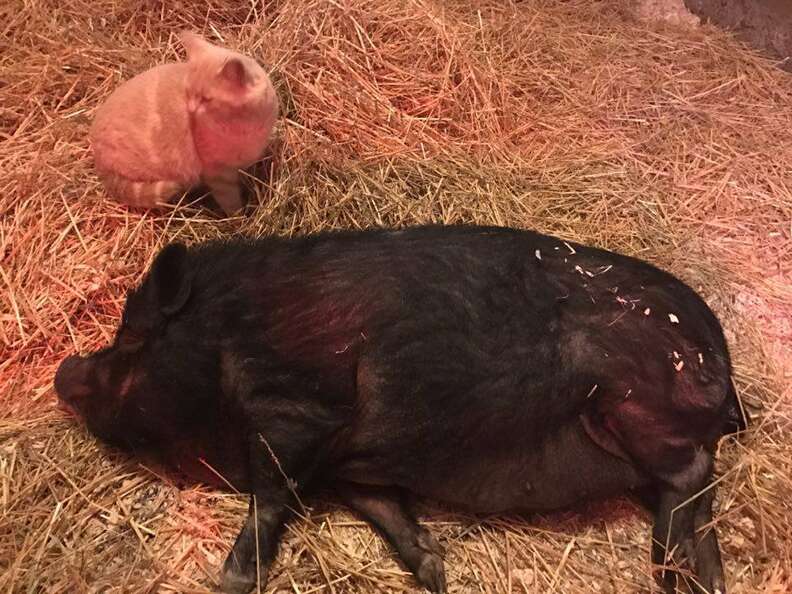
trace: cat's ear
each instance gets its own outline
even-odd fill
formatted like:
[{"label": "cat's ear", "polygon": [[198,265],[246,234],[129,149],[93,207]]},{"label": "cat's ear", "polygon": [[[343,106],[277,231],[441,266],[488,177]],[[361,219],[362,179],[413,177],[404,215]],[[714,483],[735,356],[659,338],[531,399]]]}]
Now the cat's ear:
[{"label": "cat's ear", "polygon": [[235,89],[243,89],[252,83],[252,78],[243,60],[239,57],[230,57],[224,63],[220,71],[219,76],[224,83]]},{"label": "cat's ear", "polygon": [[208,48],[213,46],[201,36],[189,30],[183,30],[178,35],[180,41],[186,52],[188,59],[193,59]]}]

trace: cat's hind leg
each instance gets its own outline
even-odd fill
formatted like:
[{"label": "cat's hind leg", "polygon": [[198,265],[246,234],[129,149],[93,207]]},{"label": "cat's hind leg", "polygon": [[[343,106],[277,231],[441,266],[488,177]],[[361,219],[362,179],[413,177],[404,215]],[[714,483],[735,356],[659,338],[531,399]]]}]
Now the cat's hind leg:
[{"label": "cat's hind leg", "polygon": [[103,183],[109,194],[118,200],[130,206],[136,207],[151,208],[167,204],[175,196],[182,193],[188,189],[182,182],[171,180],[134,180],[115,174],[105,174],[100,176]]}]

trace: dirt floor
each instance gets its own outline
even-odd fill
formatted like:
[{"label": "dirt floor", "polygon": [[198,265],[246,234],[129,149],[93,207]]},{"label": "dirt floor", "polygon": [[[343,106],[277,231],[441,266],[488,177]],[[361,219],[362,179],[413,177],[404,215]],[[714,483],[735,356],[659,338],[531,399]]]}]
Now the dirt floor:
[{"label": "dirt floor", "polygon": [[[792,105],[792,76],[715,26],[636,17],[633,2],[614,0],[403,0],[157,1],[7,0],[0,5],[0,380],[0,592],[207,592],[216,588],[218,571],[248,508],[242,496],[173,483],[160,470],[102,447],[55,405],[51,378],[62,356],[98,348],[112,338],[126,290],[135,284],[159,245],[176,237],[187,242],[237,233],[302,233],[329,228],[463,221],[528,227],[639,256],[672,271],[698,289],[722,319],[732,348],[739,393],[752,421],[746,436],[724,440],[719,454],[717,520],[730,592],[780,594],[792,591]],[[94,110],[120,82],[157,63],[181,58],[174,33],[185,26],[255,56],[271,67],[283,106],[270,178],[249,178],[257,207],[249,217],[223,221],[200,205],[186,204],[165,212],[130,211],[105,195],[93,171],[86,135]],[[542,516],[479,518],[425,504],[423,518],[446,550],[450,592],[626,593],[651,591],[647,516],[624,498]],[[304,519],[289,525],[267,592],[413,592],[416,584],[378,535],[349,513],[317,500]]]}]

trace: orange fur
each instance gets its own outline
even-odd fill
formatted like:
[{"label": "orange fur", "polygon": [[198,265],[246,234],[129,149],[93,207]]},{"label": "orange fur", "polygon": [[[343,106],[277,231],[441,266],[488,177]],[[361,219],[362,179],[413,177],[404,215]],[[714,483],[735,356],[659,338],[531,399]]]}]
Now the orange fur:
[{"label": "orange fur", "polygon": [[202,182],[209,186],[216,200],[229,215],[242,207],[239,191],[238,170],[249,166],[262,156],[278,114],[277,97],[267,74],[253,59],[211,44],[196,34],[185,32],[180,37],[189,57],[187,62],[163,64],[144,72],[119,86],[97,111],[90,133],[96,169],[107,189],[117,199],[132,206],[151,207],[164,202]]}]

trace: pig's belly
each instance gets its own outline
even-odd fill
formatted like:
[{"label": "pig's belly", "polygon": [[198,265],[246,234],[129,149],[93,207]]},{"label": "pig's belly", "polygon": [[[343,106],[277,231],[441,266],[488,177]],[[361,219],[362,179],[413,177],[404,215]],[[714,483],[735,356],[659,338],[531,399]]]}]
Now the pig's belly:
[{"label": "pig's belly", "polygon": [[447,465],[445,471],[438,473],[428,468],[423,476],[402,485],[419,495],[460,505],[473,511],[491,513],[507,511],[538,511],[562,508],[583,500],[607,497],[644,485],[648,481],[635,466],[603,450],[589,438],[579,420],[575,419],[546,438],[540,446],[522,447],[517,441],[509,451],[480,457],[473,455]]}]

